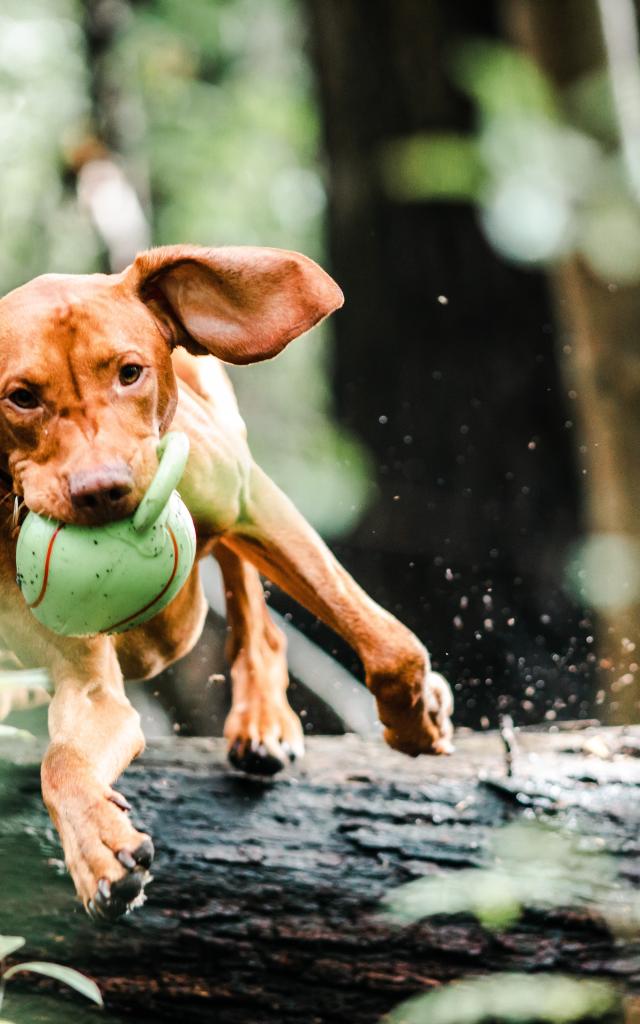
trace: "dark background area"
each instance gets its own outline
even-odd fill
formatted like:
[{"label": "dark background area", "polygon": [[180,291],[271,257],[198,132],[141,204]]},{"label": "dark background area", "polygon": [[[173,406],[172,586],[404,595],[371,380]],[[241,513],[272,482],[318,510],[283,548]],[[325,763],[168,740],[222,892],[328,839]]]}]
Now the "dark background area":
[{"label": "dark background area", "polygon": [[338,555],[375,598],[402,618],[428,643],[435,665],[451,680],[457,692],[457,722],[478,727],[506,710],[522,721],[594,715],[594,687],[587,639],[593,625],[565,589],[564,572],[568,548],[580,531],[580,493],[571,408],[557,360],[558,339],[544,271],[513,267],[488,244],[471,204],[396,201],[387,194],[377,165],[382,146],[395,137],[433,130],[471,129],[473,110],[448,75],[447,57],[457,40],[470,35],[500,36],[497,4],[343,3],[320,0],[306,4],[329,174],[328,234],[331,269],[346,293],[346,305],[334,318],[333,380],[338,416],[373,455],[376,497],[361,523],[335,546]]}]

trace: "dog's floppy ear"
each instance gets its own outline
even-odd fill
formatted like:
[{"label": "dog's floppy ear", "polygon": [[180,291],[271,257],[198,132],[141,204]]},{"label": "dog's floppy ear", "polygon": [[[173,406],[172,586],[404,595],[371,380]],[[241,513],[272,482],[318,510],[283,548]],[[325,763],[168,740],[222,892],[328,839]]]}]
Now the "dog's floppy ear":
[{"label": "dog's floppy ear", "polygon": [[157,315],[172,344],[179,344],[198,354],[209,352],[230,363],[250,363],[274,357],[292,340],[309,329],[343,304],[343,295],[336,283],[314,262],[301,254],[285,250],[244,246],[211,248],[176,244],[142,252],[124,273],[123,282]]}]

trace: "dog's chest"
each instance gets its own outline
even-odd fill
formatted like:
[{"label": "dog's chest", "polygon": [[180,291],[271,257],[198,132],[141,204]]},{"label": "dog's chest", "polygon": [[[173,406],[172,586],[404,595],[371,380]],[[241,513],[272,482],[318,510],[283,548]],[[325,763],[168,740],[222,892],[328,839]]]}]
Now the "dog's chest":
[{"label": "dog's chest", "polygon": [[218,534],[229,529],[238,521],[251,463],[244,424],[237,410],[226,401],[224,392],[205,399],[181,381],[179,389],[179,402],[172,428],[183,431],[189,436],[191,446],[188,463],[179,490],[197,525],[199,533]]}]

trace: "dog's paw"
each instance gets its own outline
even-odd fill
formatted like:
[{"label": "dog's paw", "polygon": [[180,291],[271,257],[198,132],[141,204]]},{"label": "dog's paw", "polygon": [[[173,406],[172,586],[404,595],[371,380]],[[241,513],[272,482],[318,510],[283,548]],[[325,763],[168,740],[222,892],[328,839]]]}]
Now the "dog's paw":
[{"label": "dog's paw", "polygon": [[430,670],[426,677],[423,692],[423,696],[426,712],[438,731],[439,736],[433,743],[432,754],[449,754],[454,751],[453,740],[453,725],[451,719],[454,708],[454,700],[451,688],[446,679],[439,673]]},{"label": "dog's paw", "polygon": [[86,905],[87,912],[95,919],[113,921],[143,904],[145,900],[145,886],[152,879],[149,871],[154,855],[154,847],[150,838],[146,837],[140,845],[133,852],[123,849],[117,852],[117,860],[127,873],[113,883],[106,878],[101,878],[96,892]]},{"label": "dog's paw", "polygon": [[128,817],[129,805],[121,795],[110,789],[105,792],[91,794],[85,793],[82,800],[77,800],[65,808],[63,817],[58,815],[59,828],[65,852],[65,859],[80,898],[91,918],[112,921],[144,903],[144,887],[152,879],[149,870],[155,852],[150,837],[134,828]]},{"label": "dog's paw", "polygon": [[276,704],[261,698],[254,699],[250,706],[232,707],[225,724],[224,734],[229,744],[228,757],[233,767],[246,773],[267,776],[276,774],[292,762],[304,755],[304,743],[301,723],[284,699]]},{"label": "dog's paw", "polygon": [[[430,670],[426,653],[424,665],[421,669],[421,680],[417,698],[407,706],[406,701],[397,698],[404,688],[401,681],[386,689],[386,693],[393,694],[394,699],[383,702],[378,698],[380,717],[385,726],[384,739],[390,747],[410,756],[451,754],[454,749],[452,741],[453,729],[451,719],[454,703],[451,688],[443,676]],[[411,690],[411,682],[406,686]]]}]

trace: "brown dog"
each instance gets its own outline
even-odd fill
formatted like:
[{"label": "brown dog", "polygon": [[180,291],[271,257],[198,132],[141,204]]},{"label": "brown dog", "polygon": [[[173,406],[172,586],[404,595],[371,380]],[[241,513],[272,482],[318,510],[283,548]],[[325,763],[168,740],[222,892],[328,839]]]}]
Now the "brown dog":
[{"label": "brown dog", "polygon": [[155,472],[157,440],[170,425],[189,434],[192,453],[180,489],[196,523],[199,558],[213,552],[221,566],[227,595],[233,702],[225,727],[232,763],[246,770],[272,772],[303,752],[302,727],[285,699],[288,679],[283,636],[268,617],[259,576],[262,572],[345,638],[360,656],[390,745],[409,754],[446,752],[450,748],[452,700],[447,684],[429,668],[428,653],[413,634],[362,592],[284,495],[253,462],[231,386],[219,361],[247,363],[269,358],[342,304],[340,288],[317,265],[299,254],[272,249],[175,246],[144,252],[122,274],[81,276],[43,275],[0,300],[0,479],[9,512],[0,526],[0,642],[13,649],[23,665],[48,667],[56,688],[49,715],[51,741],[42,766],[43,798],[62,839],[67,864],[83,904],[93,915],[115,917],[139,901],[153,850],[150,838],[132,828],[124,800],[111,785],[144,747],[139,718],[127,700],[122,679],[146,679],[189,651],[200,636],[206,609],[197,569],[172,603],[147,624],[119,637],[61,638],[36,623],[15,583],[15,550],[10,511],[14,494],[23,497],[26,507],[68,523],[95,524],[131,515]]}]

